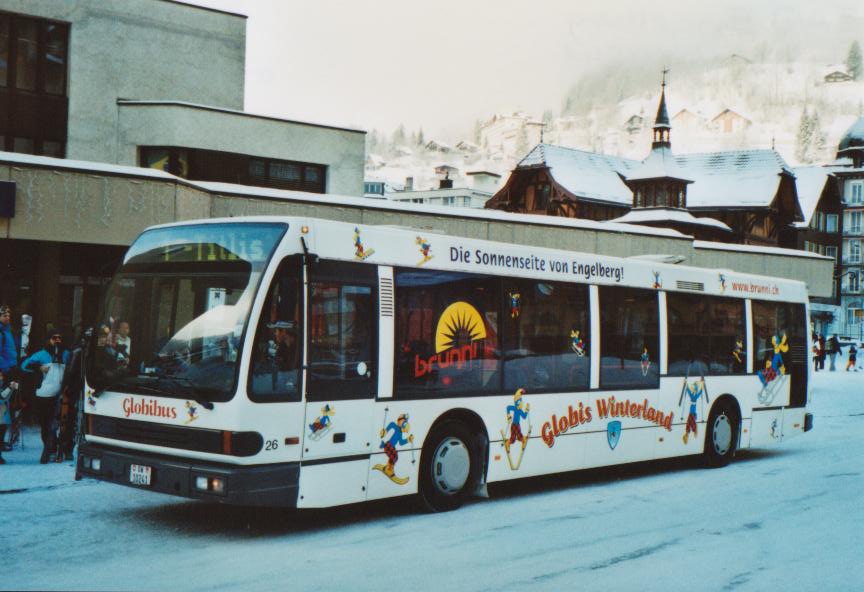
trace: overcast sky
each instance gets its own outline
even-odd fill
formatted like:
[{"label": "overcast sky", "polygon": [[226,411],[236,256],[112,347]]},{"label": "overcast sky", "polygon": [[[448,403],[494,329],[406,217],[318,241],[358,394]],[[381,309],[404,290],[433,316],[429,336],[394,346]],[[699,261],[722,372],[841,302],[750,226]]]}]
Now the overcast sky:
[{"label": "overcast sky", "polygon": [[544,109],[559,110],[565,93],[586,70],[607,67],[614,77],[616,63],[627,60],[659,71],[666,62],[674,72],[676,60],[752,52],[765,48],[842,62],[855,35],[864,46],[864,0],[726,0],[719,2],[684,0],[535,0],[530,3],[508,0],[439,0],[433,3],[407,0],[318,0],[309,3],[292,0],[185,0],[248,15],[246,111],[337,125],[391,130],[403,122],[411,131],[422,125],[427,135],[459,129],[497,112],[522,109],[539,117]]}]

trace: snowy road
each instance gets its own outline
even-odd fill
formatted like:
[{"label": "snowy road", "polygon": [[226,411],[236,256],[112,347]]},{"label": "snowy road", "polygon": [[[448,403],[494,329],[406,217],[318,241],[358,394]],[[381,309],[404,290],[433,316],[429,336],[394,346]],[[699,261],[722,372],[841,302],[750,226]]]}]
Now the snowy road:
[{"label": "snowy road", "polygon": [[492,497],[447,514],[417,514],[408,500],[309,512],[255,511],[208,505],[90,481],[73,482],[71,464],[38,466],[34,432],[28,450],[6,454],[10,464],[0,467],[0,522],[4,536],[2,589],[125,590],[486,590],[501,592],[508,590],[849,590],[861,585],[860,569],[864,556],[864,373],[820,373],[815,376],[815,429],[772,450],[741,452],[729,468],[705,471],[695,461],[653,463],[500,485],[491,490]]}]

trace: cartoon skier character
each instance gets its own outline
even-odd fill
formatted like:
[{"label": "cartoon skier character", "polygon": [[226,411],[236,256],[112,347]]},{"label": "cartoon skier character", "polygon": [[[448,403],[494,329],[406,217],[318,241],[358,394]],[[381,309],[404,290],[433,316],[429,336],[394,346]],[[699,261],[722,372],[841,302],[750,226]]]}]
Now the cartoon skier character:
[{"label": "cartoon skier character", "polygon": [[699,399],[704,394],[707,402],[707,393],[705,386],[704,378],[689,384],[685,378],[684,392],[690,400],[690,408],[686,423],[685,433],[683,436],[683,442],[687,445],[691,431],[696,437],[697,433],[697,411],[696,406]]},{"label": "cartoon skier character", "polygon": [[315,419],[313,423],[309,424],[311,432],[311,436],[317,436],[319,437],[331,427],[332,423],[332,417],[335,413],[335,409],[328,404],[321,408],[321,416]]},{"label": "cartoon skier character", "polygon": [[520,314],[521,310],[521,294],[517,292],[509,292],[510,300],[510,306],[511,318],[518,318]]},{"label": "cartoon skier character", "polygon": [[724,293],[726,288],[726,278],[724,274],[720,273],[718,276],[720,287],[721,294],[722,293]]},{"label": "cartoon skier character", "polygon": [[190,402],[191,401],[186,401],[185,406],[187,410],[188,417],[184,424],[188,424],[198,419],[199,417],[197,414],[197,406]]},{"label": "cartoon skier character", "polygon": [[652,271],[652,272],[654,276],[653,288],[658,290],[662,288],[662,282],[660,276],[660,272]]},{"label": "cartoon skier character", "polygon": [[380,435],[382,439],[379,448],[383,448],[388,460],[387,465],[376,464],[372,468],[382,472],[395,483],[402,485],[408,482],[409,478],[396,476],[394,471],[395,465],[398,460],[397,446],[413,443],[414,439],[410,433],[409,417],[407,413],[399,416],[395,422],[390,422],[387,426],[381,430]]},{"label": "cartoon skier character", "polygon": [[585,354],[585,345],[584,341],[580,336],[580,330],[571,330],[570,336],[571,338],[571,350],[579,356],[584,358]]},{"label": "cartoon skier character", "polygon": [[787,336],[784,334],[780,339],[776,335],[771,338],[773,349],[773,356],[769,361],[766,357],[765,368],[757,373],[764,387],[779,376],[786,374],[785,363],[784,365],[782,354],[788,352],[789,348],[787,341]]},{"label": "cartoon skier character", "polygon": [[417,236],[415,242],[420,248],[423,258],[421,262],[417,264],[422,265],[429,261],[434,256],[430,254],[431,248],[431,243],[419,236]]},{"label": "cartoon skier character", "polygon": [[[518,470],[528,443],[531,431],[531,427],[529,422],[528,434],[523,435],[521,425],[523,419],[528,420],[528,415],[530,411],[530,404],[524,402],[523,396],[526,390],[520,388],[515,392],[513,404],[506,407],[507,418],[509,429],[509,436],[502,430],[502,440],[511,470]],[[512,445],[517,441],[521,443],[521,448],[518,458],[515,463],[510,455]]]},{"label": "cartoon skier character", "polygon": [[366,250],[363,245],[360,236],[360,231],[358,227],[355,227],[354,232],[355,259],[364,260],[370,256],[374,253],[374,249]]}]

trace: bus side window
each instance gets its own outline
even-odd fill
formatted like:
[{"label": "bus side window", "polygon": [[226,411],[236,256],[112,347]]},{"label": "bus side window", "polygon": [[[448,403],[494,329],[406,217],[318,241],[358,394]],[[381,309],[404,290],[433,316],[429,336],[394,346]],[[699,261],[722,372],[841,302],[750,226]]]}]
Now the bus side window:
[{"label": "bus side window", "polygon": [[301,266],[299,258],[290,257],[283,260],[273,279],[255,331],[248,391],[250,400],[259,402],[296,401],[300,399],[302,329],[301,318],[302,307],[300,274]]},{"label": "bus side window", "polygon": [[317,263],[312,269],[312,279],[309,290],[309,331],[308,342],[309,384],[307,396],[309,400],[330,400],[342,398],[361,398],[374,396],[377,378],[376,358],[377,346],[377,330],[376,269],[373,265],[329,262]]},{"label": "bus side window", "polygon": [[395,275],[396,312],[395,333],[396,350],[394,383],[396,396],[404,398],[424,398],[499,393],[501,386],[500,362],[499,319],[501,282],[498,278],[464,273],[434,270],[397,269]]},{"label": "bus side window", "polygon": [[588,389],[590,369],[588,287],[584,285],[531,280],[507,279],[504,284],[505,311],[504,322],[503,372],[505,392],[512,392],[523,387],[530,392],[558,392]]},{"label": "bus side window", "polygon": [[657,294],[652,290],[600,286],[599,291],[601,318],[600,346],[601,350],[600,371],[600,385],[602,389],[619,388],[657,388],[659,384],[659,337],[658,333],[659,313]]},{"label": "bus side window", "polygon": [[754,371],[760,374],[764,382],[770,382],[780,376],[787,375],[791,376],[790,406],[802,406],[806,404],[807,375],[807,365],[809,342],[807,331],[807,323],[803,304],[779,303],[752,300],[752,307],[754,343]]},{"label": "bus side window", "polygon": [[744,320],[744,301],[740,299],[709,297],[702,294],[667,292],[668,329],[668,375],[673,376],[693,376],[743,374],[746,369],[746,330]]}]

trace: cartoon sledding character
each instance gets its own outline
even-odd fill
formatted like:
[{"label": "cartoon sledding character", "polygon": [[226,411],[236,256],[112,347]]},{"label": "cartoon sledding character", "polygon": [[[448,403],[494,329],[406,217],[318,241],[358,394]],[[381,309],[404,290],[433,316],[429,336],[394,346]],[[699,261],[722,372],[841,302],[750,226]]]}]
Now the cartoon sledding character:
[{"label": "cartoon sledding character", "polygon": [[521,294],[518,292],[509,292],[510,302],[510,308],[511,318],[518,318],[520,314],[521,310]]},{"label": "cartoon sledding character", "polygon": [[[515,392],[513,404],[506,407],[508,425],[509,427],[509,438],[506,433],[507,429],[501,431],[503,444],[511,470],[517,470],[520,466],[532,429],[528,415],[530,411],[530,404],[525,403],[523,397],[525,390],[521,388]],[[515,463],[512,458],[510,453],[511,445],[518,441],[522,444],[518,458]],[[529,421],[528,433],[523,435],[521,427],[521,419],[525,419]]]},{"label": "cartoon sledding character", "polygon": [[[383,448],[388,460],[386,465],[378,464],[374,465],[373,469],[383,472],[390,480],[399,485],[403,485],[409,481],[409,477],[399,477],[395,475],[394,470],[395,465],[398,460],[397,446],[413,443],[414,437],[410,434],[409,415],[406,413],[400,415],[395,422],[390,422],[387,426],[381,430],[380,435],[382,439],[379,448]],[[392,430],[392,434],[387,438],[384,437]]]},{"label": "cartoon sledding character", "polygon": [[360,236],[360,232],[358,227],[355,226],[354,234],[355,258],[362,260],[366,259],[374,253],[374,249],[366,250],[363,245]]},{"label": "cartoon sledding character", "polygon": [[321,408],[321,416],[315,419],[313,423],[309,424],[311,432],[309,437],[314,440],[318,440],[324,435],[329,432],[332,426],[332,417],[335,413],[335,408],[330,406],[329,404],[325,404],[325,406]]},{"label": "cartoon sledding character", "polygon": [[685,433],[682,438],[684,443],[687,444],[689,439],[689,434],[692,432],[696,437],[697,433],[697,413],[696,406],[700,397],[705,396],[705,401],[708,402],[707,388],[705,386],[704,376],[702,379],[689,384],[685,378],[682,394],[678,401],[680,406],[686,393],[690,401],[690,408],[686,423]]},{"label": "cartoon sledding character", "polygon": [[757,374],[763,386],[758,397],[761,403],[766,404],[772,401],[775,395],[779,390],[779,381],[771,385],[779,377],[786,375],[786,370],[782,354],[788,352],[789,348],[787,341],[787,337],[784,333],[781,339],[774,335],[771,339],[773,352],[773,356],[769,359],[766,357],[764,369],[758,371]]},{"label": "cartoon sledding character", "polygon": [[430,254],[431,248],[431,243],[419,236],[417,236],[415,242],[420,248],[423,258],[417,265],[422,265],[429,261],[434,256]]},{"label": "cartoon sledding character", "polygon": [[584,341],[580,336],[580,330],[571,330],[570,336],[571,338],[571,350],[579,356],[584,358],[585,354],[585,345]]},{"label": "cartoon sledding character", "polygon": [[641,369],[643,376],[647,376],[651,363],[647,347],[643,346],[643,352],[640,358],[641,365]]}]

